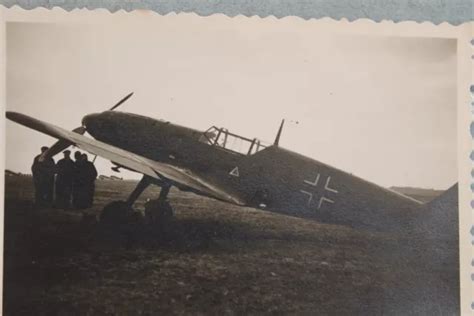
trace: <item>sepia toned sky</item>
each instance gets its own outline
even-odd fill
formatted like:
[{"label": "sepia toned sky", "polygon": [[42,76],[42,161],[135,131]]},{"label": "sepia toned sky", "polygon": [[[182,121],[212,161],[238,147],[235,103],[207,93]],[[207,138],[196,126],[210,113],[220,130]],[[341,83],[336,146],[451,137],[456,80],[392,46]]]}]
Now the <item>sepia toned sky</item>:
[{"label": "sepia toned sky", "polygon": [[[213,125],[225,127],[235,133],[272,142],[282,117],[288,121],[281,137],[280,145],[384,186],[414,186],[428,188],[446,189],[457,181],[456,144],[456,42],[450,39],[389,37],[356,35],[328,35],[308,24],[294,25],[287,20],[260,25],[256,19],[240,22],[227,18],[170,15],[142,23],[131,22],[81,25],[75,24],[7,23],[7,110],[21,112],[69,129],[79,126],[84,114],[105,110],[131,91],[136,93],[119,110],[168,120],[182,125],[204,130]],[[28,173],[33,158],[43,144],[50,145],[55,140],[8,121],[6,169]],[[107,161],[98,159],[96,164],[101,174],[113,174]],[[124,172],[117,176],[136,177],[130,173]]]}]

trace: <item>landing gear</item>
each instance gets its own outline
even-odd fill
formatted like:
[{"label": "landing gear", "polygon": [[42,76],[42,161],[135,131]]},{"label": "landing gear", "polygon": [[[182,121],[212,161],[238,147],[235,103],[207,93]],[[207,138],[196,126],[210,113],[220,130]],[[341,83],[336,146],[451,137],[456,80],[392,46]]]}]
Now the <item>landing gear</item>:
[{"label": "landing gear", "polygon": [[148,176],[144,176],[137,185],[126,201],[114,201],[106,205],[102,211],[100,218],[100,222],[107,225],[112,226],[125,225],[129,223],[135,223],[139,217],[136,211],[134,211],[132,207],[134,203],[145,189],[152,183],[152,179]]},{"label": "landing gear", "polygon": [[103,224],[116,226],[122,224],[126,224],[133,211],[133,210],[126,202],[122,201],[113,201],[105,206],[100,215],[100,222]]},{"label": "landing gear", "polygon": [[158,199],[154,200],[150,200],[146,202],[145,207],[145,217],[147,224],[154,225],[152,226],[159,225],[162,229],[172,219],[173,215],[173,211],[171,206],[167,198],[169,192],[171,187],[170,185],[163,185],[161,189]]},{"label": "landing gear", "polygon": [[145,205],[145,223],[154,225],[158,223],[162,226],[169,222],[173,216],[173,211],[171,206],[168,201],[167,197],[171,187],[169,183],[162,182],[145,175],[137,185],[126,201],[115,201],[110,203],[105,206],[100,216],[100,222],[103,224],[115,226],[120,226],[130,224],[136,224],[139,222],[143,222],[143,219],[139,212],[133,210],[132,206],[145,189],[151,184],[158,184],[161,188],[160,194],[157,200],[149,200]]},{"label": "landing gear", "polygon": [[145,219],[147,224],[154,225],[158,225],[162,226],[169,222],[173,217],[173,211],[171,206],[169,202],[167,201],[153,200],[149,200],[145,205]]}]

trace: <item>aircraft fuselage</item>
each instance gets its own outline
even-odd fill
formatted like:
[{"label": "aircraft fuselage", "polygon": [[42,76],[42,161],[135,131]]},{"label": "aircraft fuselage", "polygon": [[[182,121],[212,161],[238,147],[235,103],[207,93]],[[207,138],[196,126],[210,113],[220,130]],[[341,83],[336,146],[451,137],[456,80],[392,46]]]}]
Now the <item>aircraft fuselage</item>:
[{"label": "aircraft fuselage", "polygon": [[240,154],[199,140],[204,132],[139,115],[113,111],[107,111],[102,113],[88,115],[82,120],[89,134],[98,140],[151,159],[189,169],[209,182],[222,188],[238,197],[247,204],[253,206],[265,205],[267,209],[290,215],[358,226],[378,226],[377,223],[388,221],[405,221],[403,213],[410,212],[420,204],[414,201],[325,164],[277,146],[271,146],[250,155]]}]

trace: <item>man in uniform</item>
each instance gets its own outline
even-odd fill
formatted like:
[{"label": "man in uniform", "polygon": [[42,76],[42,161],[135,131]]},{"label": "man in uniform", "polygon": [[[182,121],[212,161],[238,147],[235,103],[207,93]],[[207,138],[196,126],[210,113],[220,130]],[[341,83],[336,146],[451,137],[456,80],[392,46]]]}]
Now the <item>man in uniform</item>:
[{"label": "man in uniform", "polygon": [[89,161],[88,162],[88,158],[87,154],[83,154],[83,159],[84,167],[83,165],[84,170],[83,175],[84,173],[85,193],[85,201],[84,205],[88,208],[92,207],[93,203],[94,196],[95,190],[95,181],[97,177],[98,174],[96,169],[93,163]]},{"label": "man in uniform", "polygon": [[73,185],[72,201],[74,208],[80,209],[84,208],[84,184],[83,177],[84,179],[83,170],[84,170],[83,165],[84,165],[83,160],[82,154],[80,151],[76,151],[74,155],[75,160],[74,162]]},{"label": "man in uniform", "polygon": [[58,161],[57,165],[56,188],[56,207],[66,209],[70,207],[70,205],[73,187],[75,165],[70,156],[71,151],[67,150],[63,152],[64,158]]},{"label": "man in uniform", "polygon": [[45,153],[49,148],[44,145],[41,149],[41,154],[37,155],[34,159],[33,164],[31,168],[35,189],[35,202],[36,206],[43,207],[51,205],[53,201],[54,183],[55,167],[55,163],[53,159],[45,157]]}]

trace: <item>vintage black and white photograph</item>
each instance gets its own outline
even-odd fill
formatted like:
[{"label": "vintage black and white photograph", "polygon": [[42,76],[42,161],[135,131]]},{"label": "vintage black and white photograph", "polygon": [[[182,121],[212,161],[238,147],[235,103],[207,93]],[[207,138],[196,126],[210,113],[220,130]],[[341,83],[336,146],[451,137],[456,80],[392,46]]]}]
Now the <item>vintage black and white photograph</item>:
[{"label": "vintage black and white photograph", "polygon": [[385,315],[454,315],[460,313],[458,107],[458,44],[456,38],[372,32],[373,24],[362,32],[348,32],[351,23],[251,17],[199,16],[192,14],[104,13],[104,20],[86,12],[62,12],[61,16],[76,16],[72,21],[50,19],[6,22],[6,131],[3,311],[5,315],[240,315],[244,314]]}]

